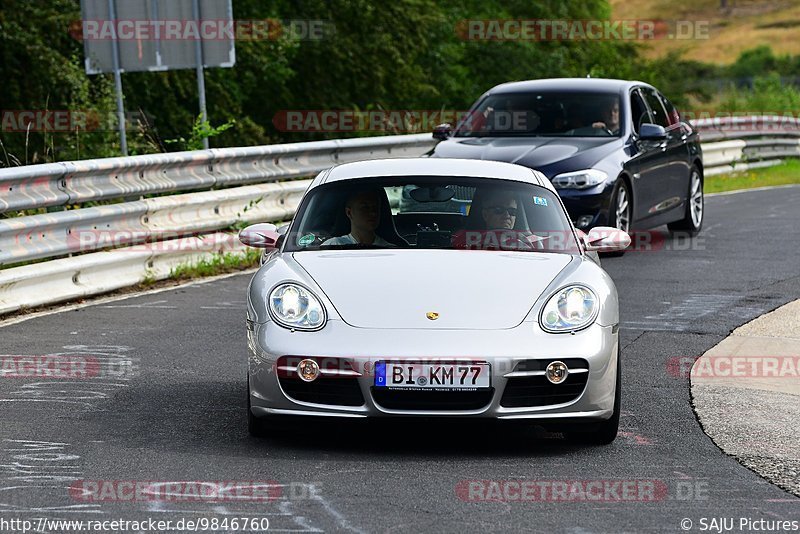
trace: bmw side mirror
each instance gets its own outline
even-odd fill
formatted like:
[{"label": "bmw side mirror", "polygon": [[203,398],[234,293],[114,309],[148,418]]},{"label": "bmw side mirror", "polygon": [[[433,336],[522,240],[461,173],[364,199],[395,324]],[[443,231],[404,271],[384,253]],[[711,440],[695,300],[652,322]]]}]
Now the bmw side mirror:
[{"label": "bmw side mirror", "polygon": [[584,242],[588,251],[605,252],[613,252],[625,250],[631,244],[631,239],[628,233],[617,228],[599,226],[591,229],[584,239]]},{"label": "bmw side mirror", "polygon": [[433,138],[441,141],[446,140],[451,137],[452,133],[452,128],[450,124],[445,123],[443,124],[437,125],[433,131]]},{"label": "bmw side mirror", "polygon": [[666,139],[667,135],[665,128],[659,125],[654,124],[650,123],[643,123],[640,128],[639,135],[640,139],[645,140],[653,140],[657,141]]},{"label": "bmw side mirror", "polygon": [[270,223],[259,223],[247,227],[239,233],[239,240],[245,245],[257,248],[269,249],[273,249],[277,248],[278,240],[281,237],[275,225]]}]

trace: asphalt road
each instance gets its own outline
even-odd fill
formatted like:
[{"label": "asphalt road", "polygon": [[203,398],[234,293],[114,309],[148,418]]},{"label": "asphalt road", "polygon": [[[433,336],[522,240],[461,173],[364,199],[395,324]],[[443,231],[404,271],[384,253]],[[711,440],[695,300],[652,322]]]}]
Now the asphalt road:
[{"label": "asphalt road", "polygon": [[[800,186],[708,198],[705,231],[692,242],[666,240],[653,251],[629,252],[624,258],[603,260],[620,291],[622,320],[623,410],[621,435],[613,445],[599,448],[576,446],[528,427],[471,423],[366,425],[358,421],[307,422],[282,438],[255,440],[246,434],[244,293],[247,275],[47,316],[0,328],[1,352],[7,355],[68,354],[91,363],[93,378],[0,378],[0,520],[50,518],[94,520],[169,520],[230,517],[269,518],[271,531],[313,532],[680,532],[682,519],[693,520],[693,531],[701,531],[704,517],[756,520],[800,520],[800,500],[768,483],[721,452],[702,431],[692,411],[688,380],[669,373],[673,358],[700,356],[737,326],[800,295],[800,250],[796,233],[800,227]],[[614,489],[605,492],[603,501],[582,500],[579,495],[548,502],[471,501],[457,489],[474,480],[585,481],[637,481],[657,487],[656,497],[619,497]],[[96,503],[75,490],[99,481],[270,481],[276,488],[267,502],[246,496],[213,502],[200,498],[187,502],[108,492]]]}]

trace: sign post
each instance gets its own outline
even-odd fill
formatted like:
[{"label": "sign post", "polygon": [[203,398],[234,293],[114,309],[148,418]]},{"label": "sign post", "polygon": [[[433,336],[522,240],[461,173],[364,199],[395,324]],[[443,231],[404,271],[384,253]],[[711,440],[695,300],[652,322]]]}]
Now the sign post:
[{"label": "sign post", "polygon": [[[128,156],[127,140],[126,133],[126,121],[123,95],[124,97],[120,68],[119,45],[118,40],[116,35],[111,41],[112,51],[112,66],[115,82],[118,122],[121,150],[123,156]],[[116,20],[116,12],[114,0],[108,0],[108,8],[111,21]]]},{"label": "sign post", "polygon": [[[201,39],[198,39],[195,44],[196,64],[196,72],[199,98],[200,114],[201,120],[204,124],[207,120],[206,94],[205,89],[203,49],[203,43]],[[193,0],[192,10],[194,19],[200,28],[200,11],[199,0]],[[209,149],[209,142],[207,137],[203,137],[203,145],[204,149]]]},{"label": "sign post", "polygon": [[[205,88],[204,69],[216,67],[229,68],[235,66],[234,26],[232,0],[81,0],[82,24],[86,74],[113,73],[115,78],[121,144],[123,154],[127,154],[126,128],[121,73],[142,71],[159,72],[178,69],[196,69],[201,121],[208,121]],[[215,28],[210,36],[200,28]],[[208,148],[208,140],[204,138],[204,146]]]}]

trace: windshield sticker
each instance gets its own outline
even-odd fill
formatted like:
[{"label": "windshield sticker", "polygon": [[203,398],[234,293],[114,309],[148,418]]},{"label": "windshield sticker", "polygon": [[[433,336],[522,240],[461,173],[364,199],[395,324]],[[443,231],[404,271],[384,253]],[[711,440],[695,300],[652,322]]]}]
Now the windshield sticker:
[{"label": "windshield sticker", "polygon": [[541,197],[535,196],[533,197],[534,203],[535,205],[548,206],[548,203],[546,199]]},{"label": "windshield sticker", "polygon": [[298,239],[298,245],[305,247],[311,244],[315,241],[316,237],[315,235],[310,233],[303,236]]}]

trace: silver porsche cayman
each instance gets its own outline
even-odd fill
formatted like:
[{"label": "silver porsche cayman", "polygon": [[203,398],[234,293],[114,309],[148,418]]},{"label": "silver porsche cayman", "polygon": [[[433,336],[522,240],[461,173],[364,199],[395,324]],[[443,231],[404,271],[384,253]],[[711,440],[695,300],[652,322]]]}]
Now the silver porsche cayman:
[{"label": "silver porsche cayman", "polygon": [[340,165],[319,173],[307,190],[290,225],[255,224],[240,232],[242,243],[265,249],[261,266],[249,285],[247,303],[249,432],[262,436],[281,416],[378,417],[435,417],[523,419],[545,426],[559,426],[568,435],[593,443],[611,443],[617,434],[620,410],[620,371],[617,292],[611,279],[600,266],[597,253],[623,250],[631,241],[627,234],[617,229],[598,227],[585,234],[575,229],[550,181],[538,171],[507,163],[470,160],[421,158],[365,161]]}]

